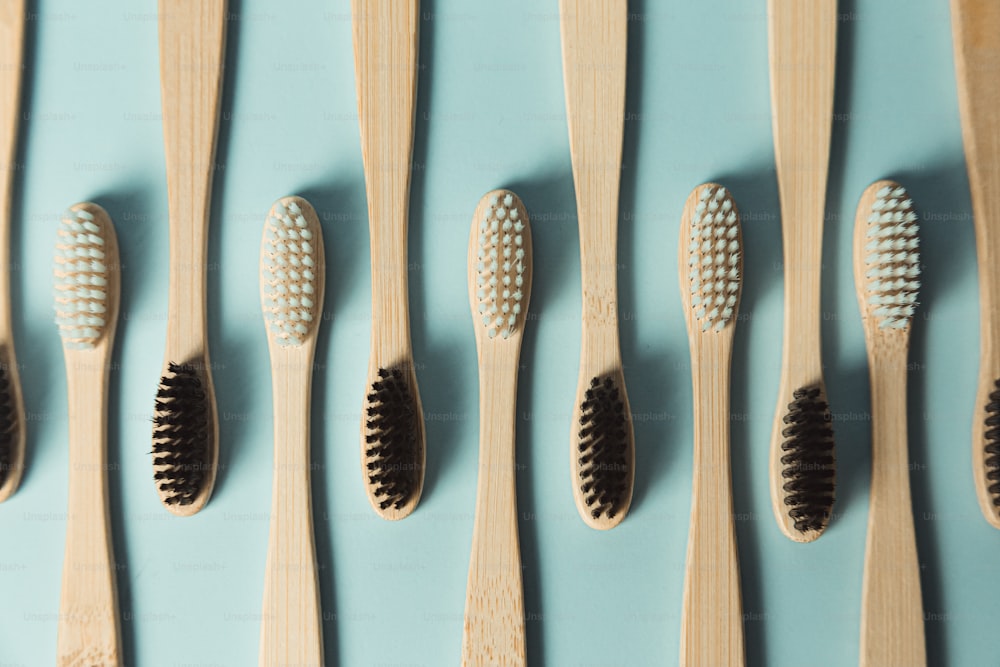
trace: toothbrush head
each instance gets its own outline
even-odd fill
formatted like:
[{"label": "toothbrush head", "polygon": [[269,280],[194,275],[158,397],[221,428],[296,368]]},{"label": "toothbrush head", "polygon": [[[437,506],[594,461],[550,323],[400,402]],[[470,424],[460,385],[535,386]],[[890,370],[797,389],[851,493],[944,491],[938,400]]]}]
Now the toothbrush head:
[{"label": "toothbrush head", "polygon": [[815,385],[796,389],[782,419],[783,424],[780,460],[784,511],[791,520],[797,534],[796,541],[812,541],[824,530],[829,521],[835,497],[835,464],[832,419],[822,385]]},{"label": "toothbrush head", "polygon": [[880,181],[869,188],[874,196],[870,207],[865,206],[869,197],[863,197],[857,224],[861,226],[857,233],[864,232],[864,239],[858,239],[855,261],[858,273],[859,298],[862,303],[862,312],[873,318],[879,330],[907,330],[914,314],[920,283],[920,263],[917,215],[912,200],[902,186],[890,181]]},{"label": "toothbrush head", "polygon": [[54,279],[54,298],[55,320],[66,349],[87,350],[95,348],[105,336],[113,332],[117,309],[119,260],[115,232],[108,214],[96,204],[82,203],[73,206],[63,214],[59,228],[55,256]]},{"label": "toothbrush head", "polygon": [[[11,477],[19,477],[16,467],[20,464],[22,448],[19,443],[21,430],[18,428],[20,420],[14,393],[14,387],[5,364],[0,364],[0,490],[7,491],[6,486]],[[4,493],[3,498],[8,494]]]},{"label": "toothbrush head", "polygon": [[573,476],[574,492],[579,512],[587,524],[596,529],[612,528],[622,521],[630,506],[634,476],[634,448],[631,422],[629,418],[622,374],[614,372],[591,378],[576,412],[578,416],[571,455],[571,468]]},{"label": "toothbrush head", "polygon": [[212,408],[206,380],[201,369],[195,363],[170,363],[160,381],[155,404],[153,436],[153,454],[154,476],[161,500],[173,513],[188,514],[202,501],[206,500],[206,487],[212,478]]},{"label": "toothbrush head", "polygon": [[695,188],[688,200],[682,225],[682,251],[681,266],[687,269],[687,283],[684,300],[689,307],[697,325],[691,328],[706,332],[720,332],[735,321],[741,293],[742,271],[742,242],[738,211],[730,192],[721,185],[710,183]]},{"label": "toothbrush head", "polygon": [[407,516],[415,506],[422,489],[423,471],[423,424],[419,410],[419,405],[412,387],[412,370],[398,366],[390,368],[379,368],[366,396],[365,407],[366,417],[363,421],[363,467],[370,502],[384,518],[395,520]]},{"label": "toothbrush head", "polygon": [[473,221],[469,252],[470,301],[477,330],[481,330],[489,340],[506,340],[522,332],[526,316],[530,294],[532,270],[532,254],[531,235],[527,211],[518,195],[506,190],[496,190],[486,194],[480,201]]},{"label": "toothbrush head", "polygon": [[266,222],[262,241],[260,282],[262,307],[269,337],[281,346],[299,346],[316,333],[322,307],[324,279],[324,251],[321,226],[314,209],[307,201],[299,197],[286,197],[275,203],[271,209]]}]

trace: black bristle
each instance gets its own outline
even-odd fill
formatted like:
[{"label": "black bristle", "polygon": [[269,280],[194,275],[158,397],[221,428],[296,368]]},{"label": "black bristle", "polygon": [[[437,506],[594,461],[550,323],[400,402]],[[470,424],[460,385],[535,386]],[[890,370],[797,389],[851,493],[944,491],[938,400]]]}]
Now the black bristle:
[{"label": "black bristle", "polygon": [[984,437],[985,442],[984,451],[985,457],[986,479],[989,483],[988,491],[991,496],[994,507],[1000,507],[1000,380],[996,380],[994,384],[994,391],[989,394],[989,402],[985,407],[986,413]]},{"label": "black bristle", "polygon": [[0,364],[0,487],[7,481],[10,470],[14,463],[17,432],[17,413],[10,378],[4,365]]},{"label": "black bristle", "polygon": [[580,428],[578,432],[579,472],[582,493],[594,519],[599,519],[603,513],[611,520],[622,510],[627,492],[629,476],[628,451],[628,427],[624,404],[619,388],[611,377],[594,377],[591,382],[581,406]]},{"label": "black bristle", "polygon": [[819,387],[809,387],[796,390],[783,420],[786,425],[781,434],[785,439],[781,447],[785,453],[781,458],[785,506],[789,507],[789,516],[793,519],[796,530],[803,532],[822,529],[828,521],[834,500],[834,444],[831,413]]},{"label": "black bristle", "polygon": [[373,382],[367,396],[366,443],[365,455],[369,482],[374,488],[374,494],[383,510],[392,507],[400,510],[417,492],[422,463],[418,447],[420,426],[414,400],[405,374],[400,369],[378,369],[379,380]]},{"label": "black bristle", "polygon": [[207,394],[197,369],[192,365],[169,363],[168,374],[161,378],[155,405],[153,440],[153,465],[166,466],[154,472],[154,477],[167,505],[191,505],[202,489],[210,462],[210,407],[207,401]]}]

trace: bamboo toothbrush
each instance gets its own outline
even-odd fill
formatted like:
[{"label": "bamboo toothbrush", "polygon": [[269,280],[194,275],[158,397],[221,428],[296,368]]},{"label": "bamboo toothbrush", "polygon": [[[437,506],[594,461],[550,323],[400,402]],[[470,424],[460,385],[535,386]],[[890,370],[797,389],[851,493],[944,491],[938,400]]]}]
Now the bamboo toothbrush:
[{"label": "bamboo toothbrush", "polygon": [[833,103],[837,12],[837,0],[768,0],[771,99],[775,155],[781,207],[785,277],[783,349],[781,379],[770,450],[771,501],[779,527],[792,540],[806,543],[819,537],[828,525],[834,499],[835,467],[833,433],[824,384],[820,338],[820,283],[822,260],[822,241]]},{"label": "bamboo toothbrush", "polygon": [[310,403],[313,360],[323,304],[325,269],[322,231],[313,207],[301,197],[286,197],[272,207],[265,226],[261,252],[261,300],[268,335],[273,389],[275,440],[271,524],[263,604],[260,658],[261,667],[273,665],[324,666],[320,602],[312,516],[310,474]]},{"label": "bamboo toothbrush", "polygon": [[371,242],[372,290],[372,327],[368,377],[361,428],[362,471],[366,492],[373,509],[386,520],[406,518],[415,508],[421,495],[424,477],[425,445],[424,420],[417,385],[410,338],[408,299],[407,231],[417,72],[419,0],[352,0],[355,63],[362,152],[365,172]]},{"label": "bamboo toothbrush", "polygon": [[574,498],[581,517],[591,528],[606,530],[619,524],[627,514],[631,501],[634,477],[634,437],[620,354],[617,293],[617,227],[625,96],[627,29],[627,0],[560,0],[562,55],[570,147],[576,193],[581,255],[582,291],[582,330],[581,361],[571,437],[570,463]]},{"label": "bamboo toothbrush", "polygon": [[480,463],[471,558],[466,599],[462,667],[523,667],[526,663],[523,593],[517,522],[515,478],[515,425],[518,361],[530,294],[532,274],[532,248],[528,213],[518,196],[504,189],[487,193],[478,204],[473,220],[468,253],[469,294],[478,352],[480,388]]},{"label": "bamboo toothbrush", "polygon": [[0,167],[5,173],[5,180],[0,187],[0,503],[10,497],[18,487],[23,474],[25,439],[25,415],[15,354],[10,302],[10,229],[12,222],[12,203],[16,156],[22,70],[25,13],[25,0],[10,0],[0,5],[0,124]]},{"label": "bamboo toothbrush", "polygon": [[894,665],[914,667],[926,665],[919,568],[910,495],[907,437],[907,362],[910,328],[915,308],[920,272],[917,216],[906,190],[893,181],[879,181],[866,188],[858,205],[854,237],[854,277],[868,351],[872,408],[872,477],[862,601],[860,667],[884,667]]},{"label": "bamboo toothbrush", "polygon": [[691,523],[687,555],[682,622],[680,662],[681,667],[736,667],[745,664],[738,558],[733,515],[730,455],[730,369],[734,332],[741,291],[742,271],[742,241],[737,207],[728,191],[716,183],[699,185],[687,199],[682,218],[679,245],[680,285],[690,343],[695,421]]},{"label": "bamboo toothbrush", "polygon": [[951,7],[959,106],[974,218],[979,274],[981,344],[979,378],[972,432],[973,475],[980,508],[987,521],[996,528],[1000,528],[1000,272],[994,267],[1000,254],[1000,165],[1000,147],[996,139],[1000,132],[1000,83],[996,74],[1000,66],[1000,5],[990,0],[952,0]]},{"label": "bamboo toothbrush", "polygon": [[119,621],[107,486],[107,408],[108,380],[119,306],[120,270],[117,241],[112,223],[106,212],[96,204],[84,203],[71,207],[62,217],[55,257],[55,318],[62,338],[67,375],[69,420],[69,475],[67,527],[58,630],[57,663],[60,667],[109,667],[121,665]]},{"label": "bamboo toothbrush", "polygon": [[182,3],[160,0],[159,36],[161,85],[170,224],[170,263],[169,308],[165,361],[154,410],[153,449],[154,478],[161,501],[172,513],[185,516],[198,512],[208,502],[214,486],[218,459],[218,422],[208,349],[206,299],[207,244],[223,64],[227,6],[224,0],[189,0]]}]

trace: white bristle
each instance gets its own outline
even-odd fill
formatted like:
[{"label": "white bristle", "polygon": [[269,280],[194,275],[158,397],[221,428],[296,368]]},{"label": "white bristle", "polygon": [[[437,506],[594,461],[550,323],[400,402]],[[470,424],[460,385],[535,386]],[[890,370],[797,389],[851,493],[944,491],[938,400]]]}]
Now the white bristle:
[{"label": "white bristle", "polygon": [[316,319],[314,295],[317,289],[314,270],[319,260],[317,246],[321,242],[320,229],[310,229],[310,222],[303,214],[300,206],[292,199],[274,204],[266,221],[261,265],[262,307],[268,329],[280,345],[298,345],[304,342]]},{"label": "white bristle", "polygon": [[707,185],[702,188],[691,220],[690,239],[688,246],[689,260],[688,273],[692,307],[703,331],[721,331],[734,316],[741,284],[741,277],[739,271],[740,251],[738,219],[730,193],[722,186]]},{"label": "white bristle", "polygon": [[868,300],[879,327],[899,329],[907,327],[915,311],[917,293],[919,289],[920,261],[917,216],[913,209],[913,202],[901,186],[884,186],[876,194],[866,232],[865,257]]},{"label": "white bristle", "polygon": [[490,257],[491,261],[477,262],[477,285],[488,285],[490,289],[478,289],[478,313],[483,313],[482,322],[490,339],[499,336],[505,340],[515,331],[521,320],[524,277],[530,269],[526,260],[524,249],[526,227],[519,210],[521,203],[512,193],[489,196],[479,228],[477,257]]},{"label": "white bristle", "polygon": [[102,336],[107,322],[109,273],[108,262],[117,259],[106,257],[106,245],[103,229],[88,210],[67,210],[62,217],[55,252],[54,281],[54,301],[55,319],[65,346],[71,349],[92,349]]}]

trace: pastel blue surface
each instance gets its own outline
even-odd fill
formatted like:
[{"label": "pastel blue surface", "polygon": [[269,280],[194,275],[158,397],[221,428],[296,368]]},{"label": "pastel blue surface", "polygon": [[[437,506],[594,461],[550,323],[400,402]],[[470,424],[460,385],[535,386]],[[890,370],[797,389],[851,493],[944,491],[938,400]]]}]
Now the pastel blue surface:
[{"label": "pastel blue surface", "polygon": [[771,515],[766,462],[780,366],[783,272],[770,117],[765,2],[632,0],[619,246],[622,351],[635,421],[638,465],[634,506],[625,523],[610,533],[593,532],[578,519],[570,491],[567,452],[579,357],[580,280],[577,225],[566,129],[557,2],[516,0],[499,3],[423,0],[410,241],[412,332],[427,423],[428,465],[424,500],[412,518],[390,525],[372,514],[360,484],[358,432],[370,330],[368,228],[357,120],[349,2],[243,0],[232,3],[210,249],[210,336],[218,391],[223,467],[213,502],[197,517],[177,520],[160,507],[150,475],[150,416],[163,353],[167,299],[167,219],[158,73],[156,2],[33,2],[12,249],[17,342],[29,422],[29,467],[22,488],[0,511],[0,666],[53,665],[66,513],[67,435],[65,374],[50,296],[51,258],[59,212],[74,202],[91,199],[106,207],[117,224],[125,278],[111,399],[111,491],[127,664],[161,667],[256,665],[271,484],[272,424],[268,357],[257,288],[259,237],[270,203],[287,193],[307,196],[323,217],[329,281],[314,393],[314,501],[329,665],[406,667],[458,665],[477,471],[478,419],[476,355],[466,287],[466,247],[472,211],[482,193],[500,186],[519,191],[532,215],[536,271],[520,376],[517,479],[530,663],[550,667],[676,665],[693,459],[690,372],[675,260],[680,210],[692,187],[709,179],[729,185],[743,211],[746,277],[733,366],[733,462],[749,666],[856,665],[870,457],[867,363],[852,277],[851,238],[856,201],[870,181],[893,176],[909,188],[921,213],[925,270],[919,315],[913,325],[910,385],[911,473],[931,666],[995,667],[1000,584],[994,567],[1000,536],[981,519],[972,486],[969,442],[978,359],[978,305],[971,212],[961,144],[947,3],[937,0],[843,0],[840,9],[837,81],[823,279],[824,358],[839,447],[840,480],[836,519],[818,543],[797,546],[781,535]]}]

